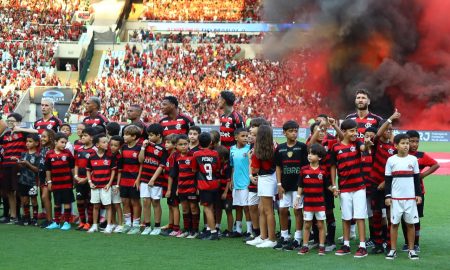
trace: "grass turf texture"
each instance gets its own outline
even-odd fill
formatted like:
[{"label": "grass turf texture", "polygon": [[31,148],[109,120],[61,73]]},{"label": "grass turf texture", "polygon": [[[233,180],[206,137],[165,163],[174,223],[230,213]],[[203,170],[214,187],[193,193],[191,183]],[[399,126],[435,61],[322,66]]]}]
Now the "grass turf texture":
[{"label": "grass turf texture", "polygon": [[[315,249],[305,256],[301,256],[294,252],[277,251],[270,249],[259,249],[243,244],[241,239],[223,239],[216,242],[185,239],[177,239],[158,236],[120,235],[89,234],[72,230],[67,232],[59,231],[47,231],[43,229],[10,225],[0,225],[0,238],[1,244],[0,269],[46,269],[50,268],[79,269],[87,268],[94,269],[106,268],[111,269],[133,269],[148,266],[154,269],[180,266],[184,269],[234,269],[239,268],[250,269],[274,269],[281,266],[290,268],[305,267],[317,267],[321,269],[341,267],[347,269],[410,269],[416,267],[431,269],[448,269],[448,250],[450,250],[450,231],[446,228],[450,222],[450,217],[446,208],[442,207],[450,203],[447,192],[450,187],[448,176],[430,176],[425,180],[427,191],[425,216],[422,220],[420,261],[409,261],[406,253],[399,251],[397,260],[391,261],[385,260],[383,255],[371,255],[363,259],[356,259],[351,256],[339,257],[329,253],[324,257],[319,257]],[[450,144],[441,144],[437,146],[422,143],[421,148],[425,151],[449,151]],[[340,211],[337,204],[335,211],[337,221],[337,237],[341,235]],[[167,210],[165,200],[163,200],[163,224],[167,223]],[[398,249],[403,245],[403,237],[400,231]],[[351,245],[353,254],[358,244],[354,240]],[[225,228],[225,218],[221,227]]]}]

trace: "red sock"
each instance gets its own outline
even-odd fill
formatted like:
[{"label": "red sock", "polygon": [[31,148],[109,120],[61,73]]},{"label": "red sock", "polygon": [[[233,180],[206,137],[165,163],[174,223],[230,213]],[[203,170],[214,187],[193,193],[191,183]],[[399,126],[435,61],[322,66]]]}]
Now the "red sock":
[{"label": "red sock", "polygon": [[372,221],[373,233],[373,239],[376,245],[380,245],[380,247],[383,243],[382,232],[383,234],[382,213],[380,210],[374,210],[373,213]]},{"label": "red sock", "polygon": [[192,231],[197,232],[199,229],[200,214],[192,214]]},{"label": "red sock", "polygon": [[64,211],[64,221],[70,223],[71,213],[71,208],[65,208]]},{"label": "red sock", "polygon": [[28,205],[24,206],[23,205],[24,213],[24,219],[30,219],[30,206]]},{"label": "red sock", "polygon": [[33,219],[36,219],[37,221],[38,217],[38,205],[34,205],[32,206],[33,210]]},{"label": "red sock", "polygon": [[178,225],[173,225],[173,230],[175,231],[179,231],[180,230],[180,226]]},{"label": "red sock", "polygon": [[183,218],[184,228],[185,231],[189,231],[191,228],[191,214],[189,213],[185,214],[183,214]]},{"label": "red sock", "polygon": [[89,224],[93,224],[93,204],[89,203],[88,204],[87,208],[88,212],[88,222]]},{"label": "red sock", "polygon": [[59,205],[57,206],[56,204],[54,207],[54,222],[59,223],[60,223],[61,215],[61,206]]}]

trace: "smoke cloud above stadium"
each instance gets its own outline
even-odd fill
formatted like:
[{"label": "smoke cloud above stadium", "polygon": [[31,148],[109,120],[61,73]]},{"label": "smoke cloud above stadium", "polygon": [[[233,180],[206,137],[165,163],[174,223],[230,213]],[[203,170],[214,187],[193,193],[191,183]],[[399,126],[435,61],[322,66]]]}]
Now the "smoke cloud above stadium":
[{"label": "smoke cloud above stadium", "polygon": [[[450,119],[445,112],[450,112],[450,35],[450,21],[447,14],[450,9],[450,1],[432,0],[305,0],[264,0],[264,20],[274,22],[309,23],[311,28],[306,31],[295,27],[291,29],[266,38],[263,51],[268,58],[295,58],[299,49],[305,49],[312,53],[311,74],[308,84],[324,94],[332,110],[340,117],[353,110],[354,90],[363,87],[370,92],[372,100],[371,110],[387,118],[397,107],[402,114],[400,125],[404,128],[429,129],[450,129]],[[293,69],[292,77],[299,73]],[[302,57],[298,57],[298,61],[303,61]]]}]

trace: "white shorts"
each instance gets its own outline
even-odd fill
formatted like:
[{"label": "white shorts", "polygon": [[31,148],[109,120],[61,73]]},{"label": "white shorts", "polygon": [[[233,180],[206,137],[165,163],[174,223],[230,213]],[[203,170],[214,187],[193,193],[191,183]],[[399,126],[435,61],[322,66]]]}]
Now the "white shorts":
[{"label": "white shorts", "polygon": [[158,186],[152,186],[154,187],[149,187],[150,192],[150,196],[152,200],[160,200],[162,197],[162,187]]},{"label": "white shorts", "polygon": [[277,193],[277,182],[275,174],[276,173],[269,175],[262,175],[258,176],[258,182],[257,184],[258,192],[257,192],[259,197],[272,197],[276,195]]},{"label": "white shorts", "polygon": [[340,194],[340,199],[342,215],[342,219],[347,221],[354,219],[367,219],[367,206],[366,193],[365,188],[357,191],[351,192],[344,192]]},{"label": "white shorts", "polygon": [[[115,188],[113,186],[111,194],[111,200],[112,204],[119,204],[121,203],[121,199],[120,194],[119,187]],[[115,192],[116,191],[118,192]]]},{"label": "white shorts", "polygon": [[[284,193],[282,197],[279,201],[279,208],[293,208],[295,203],[298,201],[297,194],[298,194],[297,191],[288,191]],[[303,196],[302,196],[299,201],[299,204],[297,208],[295,209],[299,209],[303,208]]]},{"label": "white shorts", "polygon": [[249,192],[248,195],[247,206],[251,206],[258,205],[259,203],[259,198],[257,193],[255,192]]},{"label": "white shorts", "polygon": [[102,188],[98,188],[96,189],[91,189],[91,197],[90,201],[93,205],[94,204],[102,203],[102,205],[110,205],[111,203],[111,194],[112,190],[111,188],[106,191]]},{"label": "white shorts", "polygon": [[240,190],[233,189],[232,193],[233,201],[233,206],[247,206],[249,193],[248,189],[244,189]]},{"label": "white shorts", "polygon": [[140,198],[149,198],[151,197],[150,188],[147,183],[140,183]]},{"label": "white shorts", "polygon": [[410,224],[414,224],[419,222],[419,217],[418,212],[417,205],[415,200],[394,200],[393,198],[391,205],[390,210],[391,208],[390,216],[391,214],[391,220],[392,224],[399,224],[402,218],[402,216],[406,223]]},{"label": "white shorts", "polygon": [[306,221],[312,221],[315,216],[316,218],[316,220],[324,220],[326,219],[326,215],[325,211],[312,212],[308,211],[304,211],[303,214],[305,222]]}]

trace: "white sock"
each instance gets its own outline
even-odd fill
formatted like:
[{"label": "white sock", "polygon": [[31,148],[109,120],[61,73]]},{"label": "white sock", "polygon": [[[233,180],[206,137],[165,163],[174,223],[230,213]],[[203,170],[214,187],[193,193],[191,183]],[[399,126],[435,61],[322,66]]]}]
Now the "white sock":
[{"label": "white sock", "polygon": [[240,221],[236,221],[236,232],[241,233],[242,233],[242,222]]},{"label": "white sock", "polygon": [[124,214],[125,225],[127,226],[131,226],[131,214],[127,213],[129,214]]},{"label": "white sock", "polygon": [[290,238],[288,231],[289,230],[281,230],[281,237],[285,239],[286,240]]},{"label": "white sock", "polygon": [[297,230],[295,233],[294,238],[296,240],[300,243],[302,238],[302,232],[301,230]]},{"label": "white sock", "polygon": [[364,242],[360,242],[360,247],[365,248],[366,248],[366,243]]},{"label": "white sock", "polygon": [[246,224],[247,229],[247,233],[252,233],[253,232],[252,227],[252,222],[251,221],[247,221]]},{"label": "white sock", "polygon": [[139,227],[140,225],[140,218],[136,218],[138,219],[134,219],[133,222],[133,227]]},{"label": "white sock", "polygon": [[206,230],[210,231],[211,229],[207,224],[206,226]]},{"label": "white sock", "polygon": [[346,246],[350,246],[350,241],[346,240],[344,240],[344,245]]},{"label": "white sock", "polygon": [[92,227],[94,229],[98,229],[98,225],[97,224],[93,224]]}]

